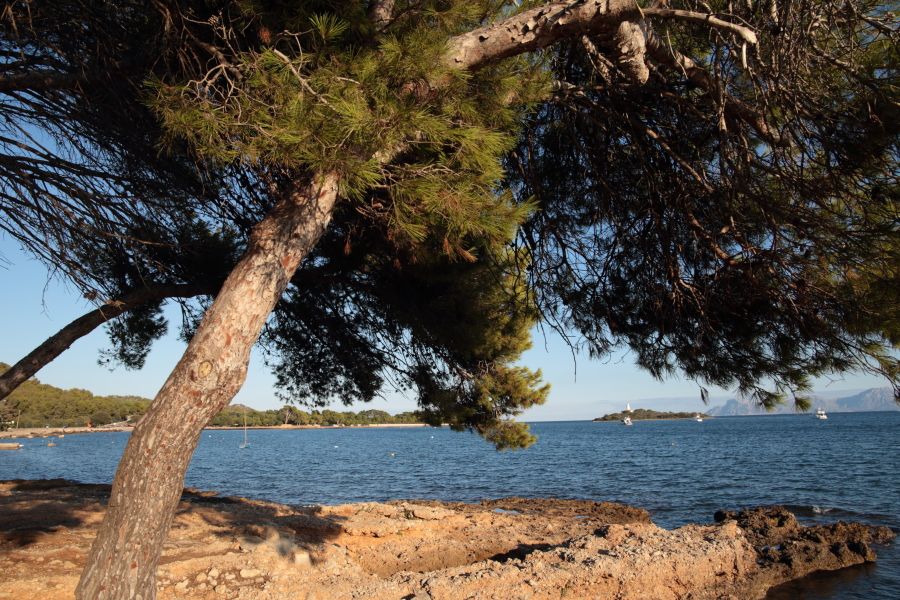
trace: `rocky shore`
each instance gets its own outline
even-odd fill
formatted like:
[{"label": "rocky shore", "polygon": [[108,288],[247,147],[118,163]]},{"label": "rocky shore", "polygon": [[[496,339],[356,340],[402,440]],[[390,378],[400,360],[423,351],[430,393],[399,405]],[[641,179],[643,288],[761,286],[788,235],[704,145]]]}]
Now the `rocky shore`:
[{"label": "rocky shore", "polygon": [[[651,523],[647,511],[619,504],[561,500],[513,498],[470,504],[418,501],[298,507],[185,490],[159,568],[159,599],[379,599],[404,600],[613,598],[622,599],[760,599],[770,587],[818,570],[831,570],[875,560],[872,543],[887,543],[894,535],[888,528],[848,523],[803,528],[785,508],[773,507],[715,514],[716,523],[665,530]],[[110,487],[50,480],[0,482],[0,598],[71,599],[83,560],[103,514]]]},{"label": "rocky shore", "polygon": [[68,427],[26,428],[12,429],[4,431],[0,431],[0,439],[33,438],[41,438],[58,437],[67,435],[104,432],[115,432],[130,431],[132,427],[116,426],[104,426],[95,428],[89,427]]}]

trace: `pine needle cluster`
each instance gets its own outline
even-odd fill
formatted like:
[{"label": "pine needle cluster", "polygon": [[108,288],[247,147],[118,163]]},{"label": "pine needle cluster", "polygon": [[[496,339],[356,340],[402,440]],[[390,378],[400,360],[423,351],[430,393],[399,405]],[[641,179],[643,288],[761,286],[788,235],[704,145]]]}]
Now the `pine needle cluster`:
[{"label": "pine needle cluster", "polygon": [[[155,80],[152,105],[159,115],[171,145],[186,141],[202,160],[289,171],[297,177],[316,172],[338,172],[342,196],[389,223],[392,234],[412,244],[438,239],[446,254],[462,260],[475,260],[474,247],[489,239],[491,245],[506,243],[532,207],[513,204],[510,197],[497,191],[503,175],[501,159],[514,145],[524,108],[546,96],[548,88],[538,61],[513,60],[472,73],[449,67],[444,57],[449,36],[481,22],[487,15],[504,13],[503,2],[415,2],[414,14],[397,20],[386,33],[373,40],[366,13],[314,2],[254,3],[228,27],[221,28],[219,45],[236,49],[229,62],[185,81]],[[265,33],[260,41],[236,32],[237,24]]]}]

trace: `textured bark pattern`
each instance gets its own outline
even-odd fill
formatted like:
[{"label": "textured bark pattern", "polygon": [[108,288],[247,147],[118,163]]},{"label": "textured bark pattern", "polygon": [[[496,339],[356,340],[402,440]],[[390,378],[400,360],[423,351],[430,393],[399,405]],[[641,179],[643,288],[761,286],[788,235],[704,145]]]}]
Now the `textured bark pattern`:
[{"label": "textured bark pattern", "polygon": [[74,320],[42,343],[0,376],[0,401],[7,396],[25,381],[71,346],[71,344],[92,331],[102,324],[130,310],[147,303],[174,297],[191,297],[206,293],[210,293],[214,290],[192,285],[171,285],[138,290],[106,304]]},{"label": "textured bark pattern", "polygon": [[627,20],[636,20],[641,16],[635,0],[580,0],[573,2],[557,2],[549,3],[489,26],[459,35],[451,39],[448,48],[447,60],[451,65],[461,68],[476,69],[490,62],[547,47],[566,38],[577,38],[584,34]]},{"label": "textured bark pattern", "polygon": [[114,480],[106,517],[94,542],[76,592],[80,600],[148,600],[156,597],[155,574],[162,546],[183,488],[184,476],[202,430],[209,420],[230,402],[244,382],[250,353],[269,315],[301,261],[316,244],[329,223],[337,193],[337,176],[329,174],[315,177],[312,182],[282,201],[254,228],[247,252],[230,274],[177,365],[132,434]]},{"label": "textured bark pattern", "polygon": [[643,84],[649,79],[650,71],[645,61],[646,49],[645,39],[642,27],[637,23],[626,21],[619,24],[614,35],[616,54],[616,61],[619,67],[629,80],[638,84]]},{"label": "textured bark pattern", "polygon": [[383,30],[390,22],[392,18],[395,4],[395,0],[373,0],[370,2],[368,14],[377,32]]}]

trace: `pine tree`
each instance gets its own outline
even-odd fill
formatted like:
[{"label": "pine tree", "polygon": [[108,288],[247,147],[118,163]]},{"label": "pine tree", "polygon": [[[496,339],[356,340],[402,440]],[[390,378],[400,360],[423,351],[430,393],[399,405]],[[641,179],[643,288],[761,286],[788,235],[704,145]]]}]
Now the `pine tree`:
[{"label": "pine tree", "polygon": [[[416,391],[428,419],[476,429],[503,447],[528,445],[529,433],[506,418],[546,397],[539,375],[514,365],[537,318],[577,331],[595,355],[623,342],[636,350],[641,364],[659,377],[675,369],[712,383],[736,383],[769,405],[791,391],[801,405],[808,374],[864,366],[896,379],[897,266],[896,153],[896,26],[882,3],[809,0],[792,3],[637,3],[629,1],[511,2],[496,0],[337,1],[157,1],[153,3],[65,2],[9,2],[3,16],[0,88],[10,133],[1,138],[2,226],[90,293],[112,299],[144,285],[196,285],[209,302],[185,305],[188,349],[135,430],[119,466],[107,514],[78,587],[80,598],[152,598],[159,554],[199,431],[242,387],[251,346],[263,337],[286,395],[312,400],[334,394],[371,398],[391,372]],[[160,333],[157,296],[136,305],[128,319],[112,326],[118,360],[137,366],[146,343]],[[774,392],[758,384],[771,378]]]}]

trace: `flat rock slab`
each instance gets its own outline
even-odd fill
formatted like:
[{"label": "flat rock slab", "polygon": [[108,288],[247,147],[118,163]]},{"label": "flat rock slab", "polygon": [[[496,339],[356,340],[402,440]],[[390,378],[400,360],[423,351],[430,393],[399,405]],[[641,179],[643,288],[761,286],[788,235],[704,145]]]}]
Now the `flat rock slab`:
[{"label": "flat rock slab", "polygon": [[[871,544],[888,542],[894,535],[888,530],[856,524],[804,527],[786,509],[775,507],[716,514],[717,525],[691,525],[668,531],[651,523],[647,511],[619,504],[571,500],[507,498],[474,504],[416,501],[302,507],[220,496],[186,489],[163,553],[158,574],[159,599],[368,599],[401,600],[616,598],[621,599],[760,599],[770,587],[818,570],[840,568],[876,559]],[[0,598],[71,599],[85,557],[105,509],[110,487],[57,480],[0,482]]]}]

